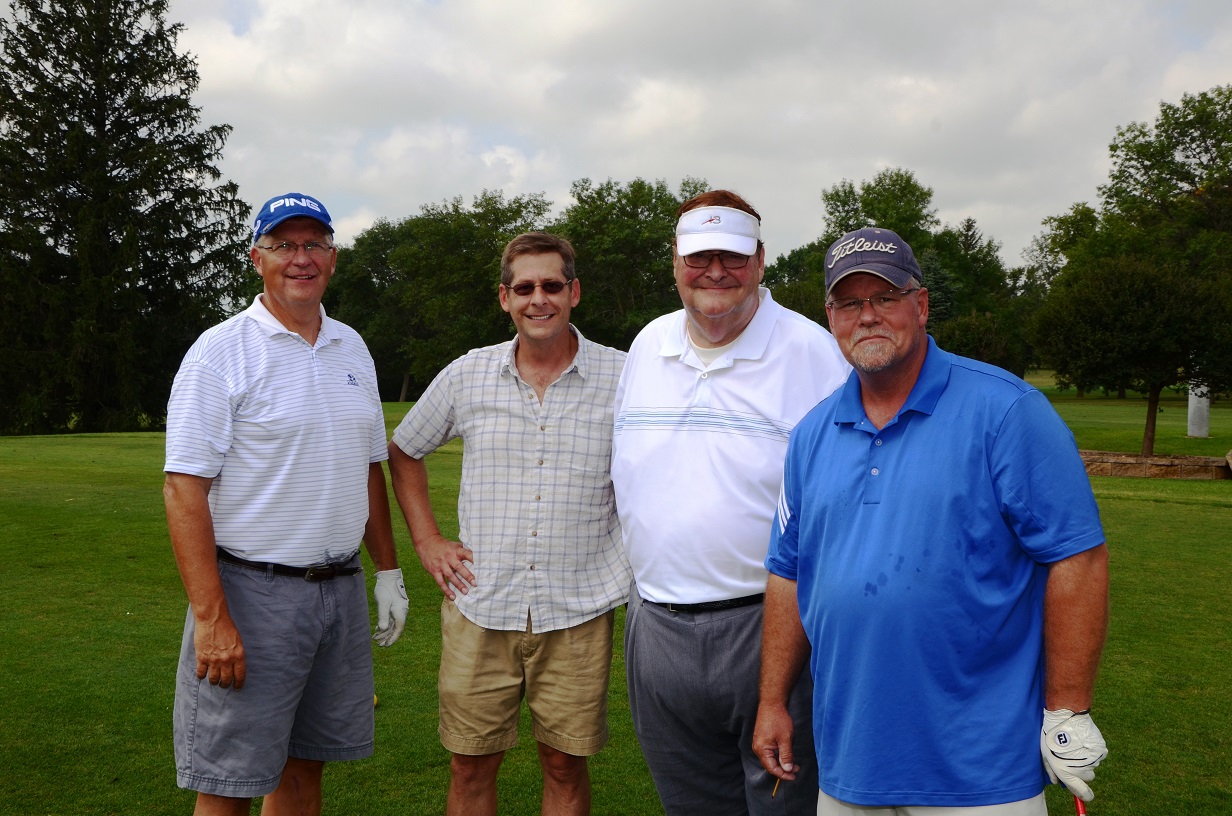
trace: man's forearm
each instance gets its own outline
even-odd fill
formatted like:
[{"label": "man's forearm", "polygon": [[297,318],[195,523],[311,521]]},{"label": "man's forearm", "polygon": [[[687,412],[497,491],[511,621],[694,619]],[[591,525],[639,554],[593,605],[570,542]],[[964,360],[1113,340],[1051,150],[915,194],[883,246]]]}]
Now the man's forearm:
[{"label": "man's forearm", "polygon": [[796,582],[771,574],[768,579],[764,612],[760,682],[760,698],[763,703],[786,705],[808,658],[810,646],[799,616]]},{"label": "man's forearm", "polygon": [[164,485],[164,498],[170,536],[177,566],[190,604],[199,619],[216,620],[226,613],[226,603],[218,571],[215,538],[208,501],[208,495],[212,480],[185,474],[168,473]]},{"label": "man's forearm", "polygon": [[397,569],[399,565],[393,535],[388,493],[382,463],[373,461],[370,465],[367,488],[369,511],[364,533],[364,544],[377,570],[381,571]]},{"label": "man's forearm", "polygon": [[390,454],[389,463],[396,500],[406,520],[415,546],[433,535],[441,535],[431,506],[427,470],[423,459],[416,459],[408,455],[391,442],[389,448]]},{"label": "man's forearm", "polygon": [[1046,670],[1045,708],[1054,710],[1064,708],[1076,711],[1089,709],[1092,703],[1098,666],[1107,630],[1109,601],[1108,551],[1106,543],[1051,565],[1045,595],[1044,626]]}]

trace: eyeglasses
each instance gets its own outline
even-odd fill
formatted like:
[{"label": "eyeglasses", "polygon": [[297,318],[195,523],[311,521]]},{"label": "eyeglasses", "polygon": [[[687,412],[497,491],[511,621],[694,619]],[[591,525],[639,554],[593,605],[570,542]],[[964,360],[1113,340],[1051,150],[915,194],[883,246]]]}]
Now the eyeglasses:
[{"label": "eyeglasses", "polygon": [[894,311],[911,294],[920,291],[921,286],[899,290],[891,290],[866,298],[845,298],[832,300],[826,303],[826,307],[841,316],[853,318],[861,313],[866,302],[870,304],[877,313],[886,314]]},{"label": "eyeglasses", "polygon": [[308,242],[300,244],[295,242],[284,241],[270,246],[255,245],[259,248],[270,252],[280,259],[290,259],[296,256],[301,247],[310,259],[321,259],[328,255],[330,251],[334,249],[333,245],[321,242]]},{"label": "eyeglasses", "polygon": [[549,280],[537,283],[525,282],[506,287],[522,298],[530,295],[534,292],[536,288],[541,288],[545,294],[552,295],[558,294],[571,284],[572,281]]},{"label": "eyeglasses", "polygon": [[689,267],[703,269],[709,267],[713,259],[717,257],[722,267],[726,269],[736,269],[744,267],[749,261],[752,256],[726,251],[716,251],[714,252],[702,252],[694,253],[683,256],[684,264]]}]

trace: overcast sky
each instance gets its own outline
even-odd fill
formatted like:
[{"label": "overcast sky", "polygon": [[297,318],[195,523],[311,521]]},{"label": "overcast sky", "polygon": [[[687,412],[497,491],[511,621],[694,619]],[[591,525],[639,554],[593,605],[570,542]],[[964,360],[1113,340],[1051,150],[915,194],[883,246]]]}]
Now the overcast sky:
[{"label": "overcast sky", "polygon": [[814,240],[821,232],[821,191],[846,178],[859,183],[887,167],[905,167],[934,192],[934,205],[943,224],[973,217],[1014,266],[1046,216],[1062,213],[1075,201],[1096,201],[1117,126],[1154,119],[1161,103],[1232,82],[1232,4],[1226,0],[1102,0],[1004,3],[981,0],[826,2],[819,0],[428,0],[171,0],[168,19],[186,24],[179,44],[199,59],[202,123],[233,125],[221,169],[254,208],[275,194],[300,190],[323,199],[345,244],[379,217],[395,220],[417,214],[422,204],[496,188],[510,195],[543,192],[560,212],[575,179],[665,179],[674,190],[687,175],[741,192],[761,211],[769,258]]}]

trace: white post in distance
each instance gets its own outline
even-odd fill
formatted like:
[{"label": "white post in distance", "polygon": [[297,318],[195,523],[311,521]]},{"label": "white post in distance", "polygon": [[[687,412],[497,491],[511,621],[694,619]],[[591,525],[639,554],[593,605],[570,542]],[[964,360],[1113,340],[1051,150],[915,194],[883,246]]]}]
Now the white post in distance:
[{"label": "white post in distance", "polygon": [[1204,388],[1191,384],[1189,389],[1188,406],[1188,425],[1187,436],[1195,438],[1209,438],[1210,406],[1210,400],[1209,391]]}]

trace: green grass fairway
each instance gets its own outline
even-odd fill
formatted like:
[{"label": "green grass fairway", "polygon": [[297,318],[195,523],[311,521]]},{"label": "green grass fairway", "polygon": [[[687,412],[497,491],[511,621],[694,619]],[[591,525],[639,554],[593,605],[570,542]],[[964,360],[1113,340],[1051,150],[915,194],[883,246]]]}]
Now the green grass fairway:
[{"label": "green grass fairway", "polygon": [[[175,787],[170,712],[185,600],[171,556],[161,499],[163,440],[161,433],[0,438],[0,556],[6,566],[0,598],[0,768],[0,814],[187,814],[194,796]],[[1111,757],[1099,773],[1092,815],[1232,814],[1232,605],[1228,604],[1232,557],[1232,481],[1208,482],[1097,479],[1094,484],[1112,549],[1113,615],[1094,714],[1111,747]],[[327,766],[326,812],[370,816],[442,812],[449,762],[436,737],[436,670],[439,651],[439,590],[419,567],[395,510],[400,552],[412,601],[411,619],[400,643],[377,651],[377,756],[367,761]],[[619,617],[610,697],[612,740],[592,764],[595,814],[661,814],[633,734],[626,701]],[[525,727],[521,745],[509,752],[501,778],[501,814],[538,814],[540,782],[533,743]],[[457,442],[428,458],[434,501],[446,535],[456,535],[455,512],[461,449]],[[1073,814],[1073,804],[1056,789],[1049,796],[1051,814]],[[409,406],[388,405],[386,415],[391,430]]]},{"label": "green grass fairway", "polygon": [[[1085,450],[1118,451],[1136,454],[1140,452],[1147,414],[1147,399],[1130,391],[1124,399],[1099,393],[1092,393],[1079,397],[1074,389],[1060,391],[1055,387],[1052,372],[1043,371],[1029,374],[1027,380],[1045,393],[1074,433],[1079,447]],[[1210,438],[1188,438],[1188,395],[1165,391],[1160,400],[1154,449],[1156,455],[1185,455],[1223,457],[1232,449],[1232,402],[1226,399],[1213,401],[1210,411]]]}]

